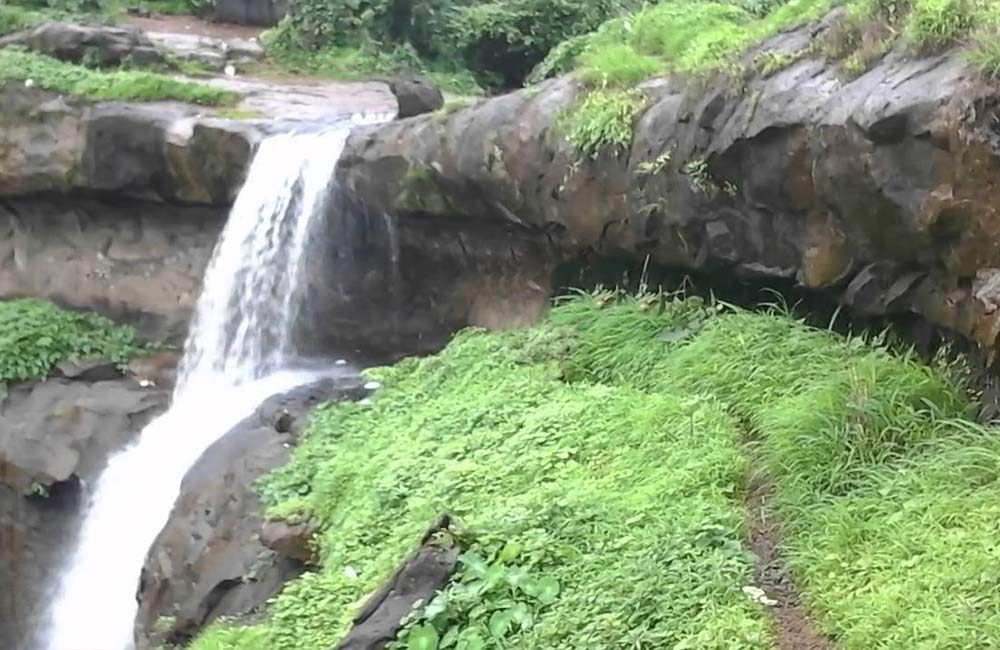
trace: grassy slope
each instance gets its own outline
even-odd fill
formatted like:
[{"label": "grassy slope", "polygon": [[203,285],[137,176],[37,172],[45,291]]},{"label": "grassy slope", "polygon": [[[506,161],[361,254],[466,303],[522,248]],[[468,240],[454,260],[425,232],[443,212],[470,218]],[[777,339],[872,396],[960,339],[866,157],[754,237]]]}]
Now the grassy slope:
[{"label": "grassy slope", "polygon": [[25,81],[30,79],[35,86],[47,90],[98,100],[140,101],[175,100],[213,106],[232,104],[238,99],[237,94],[200,84],[181,81],[164,74],[133,70],[100,71],[59,61],[47,56],[21,50],[8,48],[0,51],[0,83]]},{"label": "grassy slope", "polygon": [[[846,649],[981,648],[1000,642],[1000,582],[996,581],[1000,443],[964,418],[969,408],[961,393],[926,368],[868,345],[804,327],[783,316],[737,313],[708,317],[697,303],[598,305],[586,298],[561,307],[536,329],[498,334],[464,332],[440,355],[372,372],[385,386],[371,404],[328,407],[316,416],[290,465],[269,477],[261,488],[275,515],[313,515],[322,522],[322,569],[291,584],[270,608],[268,622],[250,629],[213,627],[193,648],[330,648],[344,632],[359,602],[411,548],[435,514],[448,510],[460,518],[466,542],[490,559],[511,541],[525,548],[512,563],[561,586],[555,603],[535,608],[529,629],[509,632],[503,648],[769,648],[766,616],[739,591],[750,579],[751,562],[741,550],[743,485],[751,456],[777,483],[777,507],[786,527],[789,560],[821,625]],[[450,606],[442,630],[483,631],[484,613]]]},{"label": "grassy slope", "polygon": [[97,315],[65,311],[43,300],[24,299],[0,302],[0,386],[6,382],[34,379],[46,376],[58,362],[86,357],[101,357],[117,362],[124,362],[140,350],[133,328],[117,325]]}]

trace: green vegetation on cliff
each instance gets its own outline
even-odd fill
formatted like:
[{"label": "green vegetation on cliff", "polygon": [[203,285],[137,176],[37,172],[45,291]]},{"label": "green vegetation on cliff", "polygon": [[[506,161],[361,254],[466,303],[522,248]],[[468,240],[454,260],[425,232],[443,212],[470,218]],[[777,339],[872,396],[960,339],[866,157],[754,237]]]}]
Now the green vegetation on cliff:
[{"label": "green vegetation on cliff", "polygon": [[96,100],[137,101],[175,100],[213,106],[232,104],[239,98],[236,93],[215,88],[206,85],[179,80],[164,74],[126,69],[111,71],[94,70],[83,66],[66,63],[47,56],[14,48],[0,49],[0,83],[11,82],[26,82],[42,89]]},{"label": "green vegetation on cliff", "polygon": [[41,378],[49,374],[58,362],[89,357],[97,357],[123,364],[140,350],[135,331],[130,327],[116,325],[108,319],[93,314],[65,311],[46,301],[30,299],[0,301],[0,385],[9,382]]},{"label": "green vegetation on cliff", "polygon": [[[262,623],[248,629],[216,624],[194,643],[195,650],[331,648],[344,634],[362,601],[417,544],[423,531],[443,511],[460,524],[459,540],[475,553],[462,564],[462,575],[496,565],[511,587],[499,596],[482,588],[477,608],[468,606],[468,576],[446,591],[448,598],[411,624],[416,647],[497,648],[775,648],[767,613],[741,590],[753,582],[753,558],[745,549],[748,486],[755,475],[773,484],[771,506],[782,523],[787,560],[817,624],[846,650],[986,647],[1000,639],[1000,587],[995,579],[1000,527],[1000,439],[967,419],[971,407],[961,391],[927,367],[864,342],[809,328],[782,314],[754,314],[703,305],[699,300],[624,299],[602,294],[559,305],[539,327],[505,333],[462,332],[442,354],[370,372],[384,386],[369,403],[330,405],[315,415],[290,464],[263,480],[260,491],[272,517],[311,517],[319,523],[320,569],[291,583],[271,605]],[[523,583],[548,585],[546,600],[533,599]]]}]

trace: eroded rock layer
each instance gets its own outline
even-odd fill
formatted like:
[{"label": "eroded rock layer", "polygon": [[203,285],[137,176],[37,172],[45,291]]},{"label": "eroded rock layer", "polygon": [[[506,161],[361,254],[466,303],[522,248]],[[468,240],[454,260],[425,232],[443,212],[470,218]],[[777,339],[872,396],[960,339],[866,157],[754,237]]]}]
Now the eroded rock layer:
[{"label": "eroded rock layer", "polygon": [[[649,103],[638,121],[631,150],[582,160],[562,136],[560,118],[580,92],[573,80],[560,79],[451,113],[424,116],[354,132],[340,164],[338,178],[374,214],[392,214],[403,226],[446,241],[502,226],[549,250],[547,261],[618,256],[728,277],[793,281],[804,287],[832,292],[861,316],[912,312],[993,350],[1000,327],[1000,238],[998,153],[1000,92],[968,70],[955,51],[918,59],[896,50],[859,79],[846,80],[836,65],[807,56],[771,76],[759,75],[739,85],[732,80],[660,79],[643,87]],[[760,50],[801,54],[825,27],[821,24],[786,33],[763,45]],[[512,289],[526,295],[532,288],[525,283]]]}]

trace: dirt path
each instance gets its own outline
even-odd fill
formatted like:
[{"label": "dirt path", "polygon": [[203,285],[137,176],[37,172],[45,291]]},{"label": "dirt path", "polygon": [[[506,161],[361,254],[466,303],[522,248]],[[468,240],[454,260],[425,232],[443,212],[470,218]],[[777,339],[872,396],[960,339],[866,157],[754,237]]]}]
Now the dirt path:
[{"label": "dirt path", "polygon": [[258,38],[265,28],[256,26],[209,22],[193,16],[169,15],[157,15],[152,17],[145,18],[133,16],[126,17],[124,24],[138,28],[146,32],[174,33],[225,39],[239,38],[243,39]]},{"label": "dirt path", "polygon": [[773,620],[781,650],[835,650],[835,646],[812,622],[781,556],[780,545],[780,528],[769,505],[773,490],[772,485],[763,478],[755,477],[751,483],[751,490],[746,503],[749,534],[749,549],[759,558],[755,578],[755,586],[761,589],[772,602],[768,608]]}]

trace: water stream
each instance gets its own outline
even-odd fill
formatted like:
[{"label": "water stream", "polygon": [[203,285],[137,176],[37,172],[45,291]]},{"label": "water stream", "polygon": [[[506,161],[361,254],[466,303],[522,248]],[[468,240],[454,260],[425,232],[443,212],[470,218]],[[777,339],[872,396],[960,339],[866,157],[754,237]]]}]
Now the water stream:
[{"label": "water stream", "polygon": [[[305,371],[296,356],[292,332],[303,298],[301,271],[306,265],[311,229],[325,212],[334,169],[350,129],[350,122],[321,133],[279,135],[266,138],[260,146],[208,266],[187,340],[170,410],[143,430],[135,444],[112,458],[96,485],[75,551],[64,568],[42,641],[51,650],[127,650],[132,647],[136,584],[148,549],[167,519],[185,473],[209,445],[248,415],[267,397],[319,378],[315,365]],[[354,117],[353,123],[385,118]]]}]

